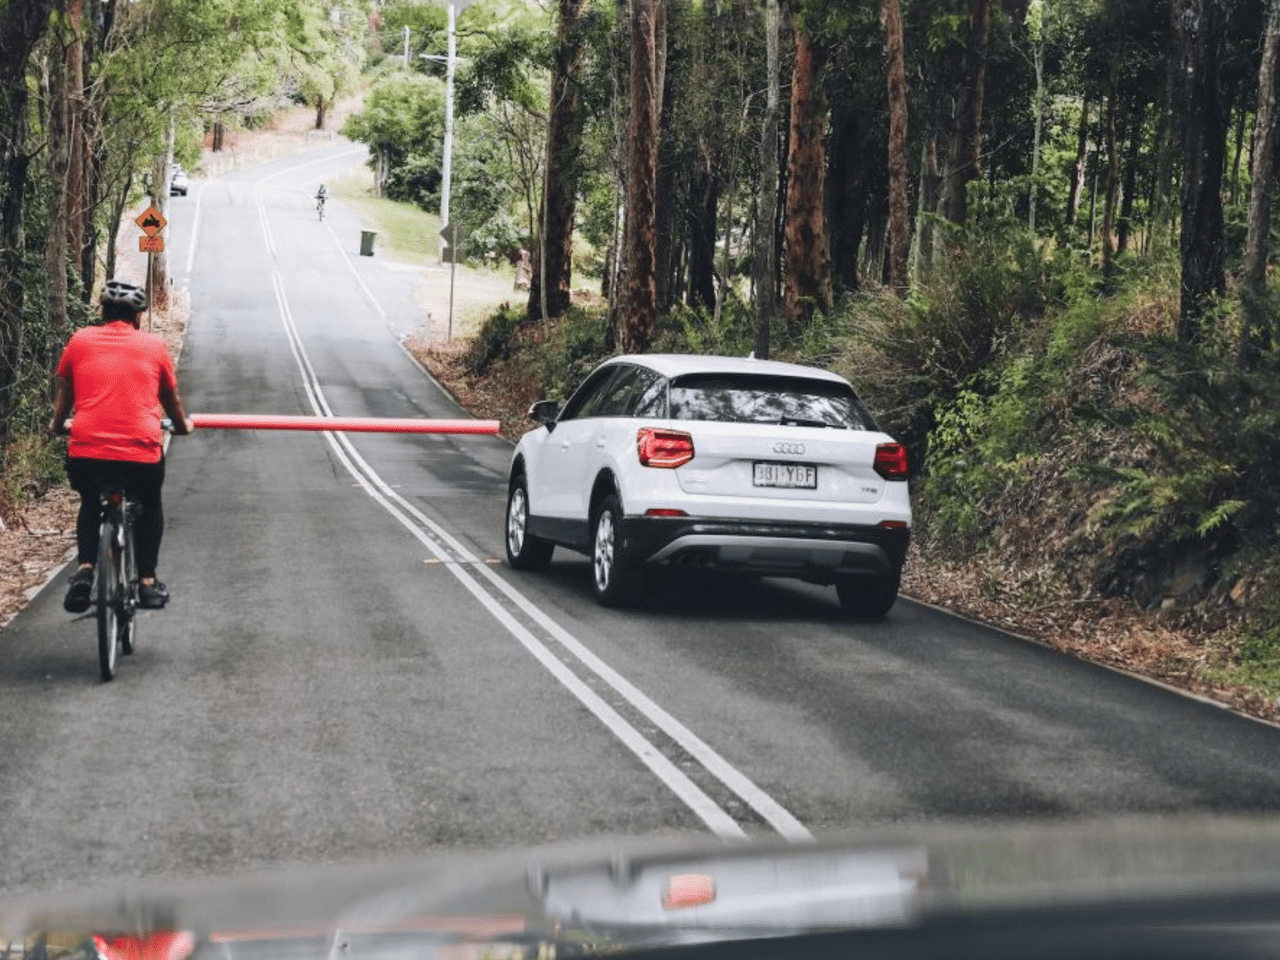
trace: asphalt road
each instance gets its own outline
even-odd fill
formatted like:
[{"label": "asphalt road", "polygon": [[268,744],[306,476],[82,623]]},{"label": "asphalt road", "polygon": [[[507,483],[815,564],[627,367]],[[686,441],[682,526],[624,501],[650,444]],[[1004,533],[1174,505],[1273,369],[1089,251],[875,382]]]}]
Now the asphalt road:
[{"label": "asphalt road", "polygon": [[[175,597],[167,610],[142,614],[139,647],[109,685],[98,682],[93,623],[63,613],[59,579],[0,635],[0,897],[133,877],[191,876],[619,835],[662,836],[685,832],[806,839],[869,823],[1101,817],[1116,814],[1273,811],[1280,807],[1280,730],[905,601],[879,624],[841,620],[834,591],[781,582],[690,581],[664,590],[640,611],[604,611],[591,601],[586,560],[561,554],[547,575],[517,575],[499,563],[508,444],[495,438],[207,431],[175,440],[169,456],[162,572]],[[359,225],[336,199],[321,224],[310,199],[317,183],[360,159],[338,143],[207,183],[171,203],[169,237],[177,283],[190,285],[193,319],[179,377],[191,411],[451,417],[461,413],[399,346],[400,337],[423,323],[413,290],[448,276],[394,269],[381,256],[358,257]]]}]

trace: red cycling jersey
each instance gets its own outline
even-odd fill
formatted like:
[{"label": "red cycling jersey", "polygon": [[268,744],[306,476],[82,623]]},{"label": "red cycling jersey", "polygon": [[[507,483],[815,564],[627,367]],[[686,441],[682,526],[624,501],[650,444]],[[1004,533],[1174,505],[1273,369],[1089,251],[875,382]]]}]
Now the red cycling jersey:
[{"label": "red cycling jersey", "polygon": [[137,330],[127,321],[115,321],[77,331],[69,340],[59,363],[56,375],[72,384],[75,411],[68,448],[70,457],[148,463],[158,462],[162,455],[160,389],[176,390],[176,379],[167,348],[160,337]]}]

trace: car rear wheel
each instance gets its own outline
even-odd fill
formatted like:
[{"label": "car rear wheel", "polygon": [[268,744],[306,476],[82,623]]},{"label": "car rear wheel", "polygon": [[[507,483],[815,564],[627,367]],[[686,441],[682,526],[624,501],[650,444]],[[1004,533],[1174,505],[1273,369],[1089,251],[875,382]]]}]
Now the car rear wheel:
[{"label": "car rear wheel", "polygon": [[604,498],[597,510],[593,525],[592,556],[593,585],[597,601],[605,606],[622,606],[634,600],[638,579],[638,570],[623,547],[620,525],[622,514],[618,498],[612,494]]},{"label": "car rear wheel", "polygon": [[549,566],[555,545],[528,532],[529,504],[526,481],[523,475],[518,475],[510,486],[507,508],[505,544],[508,562],[514,569],[535,571],[544,570]]},{"label": "car rear wheel", "polygon": [[895,605],[900,585],[900,573],[894,573],[878,576],[845,576],[836,581],[836,587],[841,606],[845,613],[853,617],[868,619],[875,619],[884,616]]}]

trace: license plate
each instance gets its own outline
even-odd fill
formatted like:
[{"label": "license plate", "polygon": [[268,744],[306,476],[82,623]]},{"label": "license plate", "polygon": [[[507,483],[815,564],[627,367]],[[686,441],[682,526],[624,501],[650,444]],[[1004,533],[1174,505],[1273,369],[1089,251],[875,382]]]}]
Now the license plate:
[{"label": "license plate", "polygon": [[806,464],[771,462],[755,462],[753,466],[753,485],[760,487],[772,487],[817,489],[817,469],[815,465]]}]

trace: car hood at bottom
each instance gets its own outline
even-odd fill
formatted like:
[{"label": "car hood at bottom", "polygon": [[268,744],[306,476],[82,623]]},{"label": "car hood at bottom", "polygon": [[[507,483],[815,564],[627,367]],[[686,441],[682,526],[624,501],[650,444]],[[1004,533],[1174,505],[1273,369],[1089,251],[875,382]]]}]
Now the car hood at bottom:
[{"label": "car hood at bottom", "polygon": [[416,860],[181,881],[121,883],[105,889],[0,900],[0,950],[13,960],[380,960],[491,958],[633,953],[788,956],[799,953],[874,956],[972,955],[985,957],[1183,955],[1280,956],[1280,819],[1170,818],[1042,825],[898,827],[808,844],[716,843],[703,836],[593,841],[527,850],[474,853],[447,852]]}]

